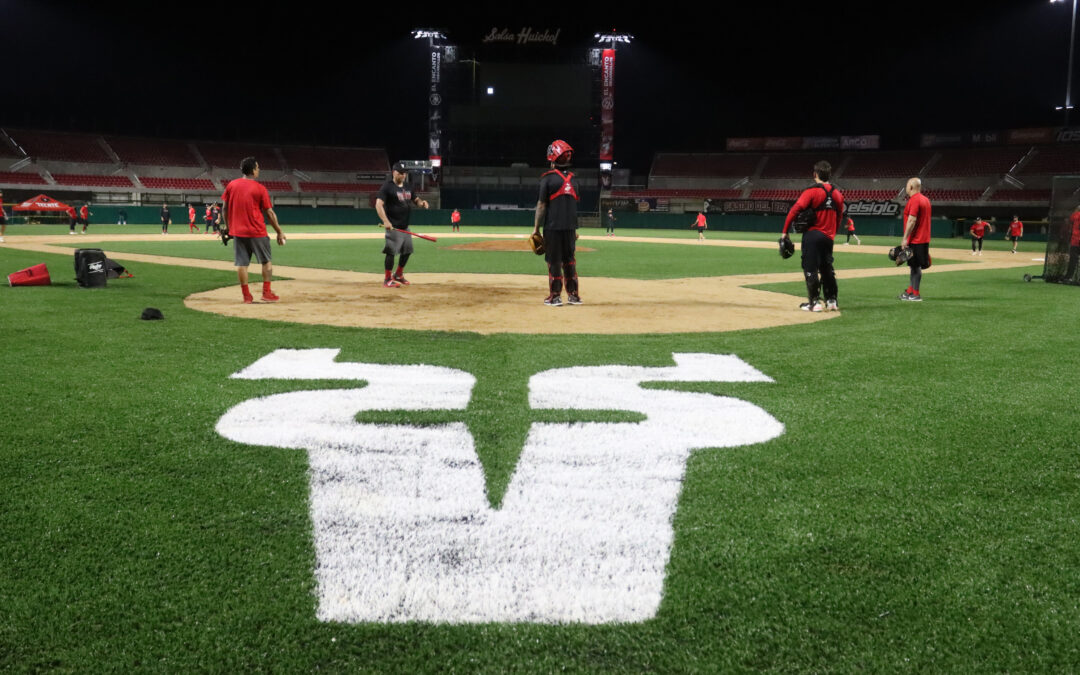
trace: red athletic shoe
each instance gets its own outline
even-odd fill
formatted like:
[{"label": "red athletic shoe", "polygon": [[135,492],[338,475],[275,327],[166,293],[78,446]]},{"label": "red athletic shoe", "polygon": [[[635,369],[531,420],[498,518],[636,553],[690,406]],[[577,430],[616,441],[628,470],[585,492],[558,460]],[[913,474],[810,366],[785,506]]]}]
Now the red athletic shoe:
[{"label": "red athletic shoe", "polygon": [[252,304],[254,300],[252,295],[244,295],[243,298],[243,303],[246,304]]},{"label": "red athletic shoe", "polygon": [[400,285],[405,286],[410,285],[410,282],[405,279],[402,275],[395,275],[391,278],[400,284]]},{"label": "red athletic shoe", "polygon": [[263,302],[277,302],[281,298],[275,294],[271,291],[264,291],[261,297]]},{"label": "red athletic shoe", "polygon": [[397,288],[401,286],[401,284],[393,279],[386,279],[383,284],[384,287],[393,288]]}]

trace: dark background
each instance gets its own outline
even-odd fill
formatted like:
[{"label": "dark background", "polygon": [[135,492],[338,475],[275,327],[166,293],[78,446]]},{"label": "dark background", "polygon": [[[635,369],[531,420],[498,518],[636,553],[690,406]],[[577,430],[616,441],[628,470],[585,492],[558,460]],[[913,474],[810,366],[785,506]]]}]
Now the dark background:
[{"label": "dark background", "polygon": [[938,3],[915,0],[904,3],[837,2],[819,4],[774,2],[658,5],[648,13],[608,16],[595,4],[554,3],[514,6],[506,3],[358,5],[348,14],[321,1],[294,5],[189,2],[163,5],[166,19],[153,19],[146,3],[111,2],[72,4],[42,0],[0,0],[0,124],[5,126],[203,139],[233,139],[387,147],[392,159],[426,156],[427,60],[423,43],[409,36],[411,28],[436,27],[458,44],[475,43],[492,28],[562,28],[568,44],[614,28],[636,36],[630,48],[620,48],[616,69],[616,155],[622,165],[644,172],[654,151],[722,151],[727,136],[883,134],[883,147],[910,147],[922,132],[972,131],[1062,124],[1063,114],[1052,109],[1064,101],[1071,4],[1051,4],[1043,0]]}]

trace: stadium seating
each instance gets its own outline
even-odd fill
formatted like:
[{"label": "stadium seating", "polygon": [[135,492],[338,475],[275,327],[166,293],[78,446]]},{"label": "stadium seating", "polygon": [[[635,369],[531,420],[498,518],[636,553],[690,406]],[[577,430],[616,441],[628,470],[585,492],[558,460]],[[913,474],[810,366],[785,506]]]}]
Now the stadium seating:
[{"label": "stadium seating", "polygon": [[766,189],[752,190],[750,197],[751,199],[772,200],[797,200],[802,190]]},{"label": "stadium seating", "polygon": [[942,150],[940,159],[927,174],[931,176],[953,176],[958,177],[988,175],[1000,175],[1008,172],[1027,152],[1027,146],[1020,147],[964,149]]},{"label": "stadium seating", "polygon": [[291,185],[288,181],[259,181],[265,186],[269,192],[293,192],[293,189]]},{"label": "stadium seating", "polygon": [[930,151],[881,151],[879,152],[861,152],[853,154],[843,173],[842,178],[905,178],[918,175],[933,155]]},{"label": "stadium seating", "polygon": [[211,180],[203,178],[177,178],[147,177],[139,176],[139,181],[146,187],[152,189],[180,190],[197,191],[215,191],[216,189]]},{"label": "stadium seating", "polygon": [[654,160],[651,172],[652,176],[691,177],[730,177],[735,178],[753,175],[761,158],[757,155],[741,154],[658,154]]},{"label": "stadium seating", "polygon": [[989,201],[994,202],[1028,202],[1047,203],[1051,200],[1052,190],[1010,190],[998,190],[991,195]]},{"label": "stadium seating", "polygon": [[715,199],[738,199],[743,191],[736,189],[640,189],[638,190],[613,190],[612,196],[618,198],[692,198]]},{"label": "stadium seating", "polygon": [[379,184],[341,183],[318,182],[302,182],[299,184],[302,192],[314,192],[345,193],[356,194],[377,192],[380,187]]},{"label": "stadium seating", "polygon": [[100,175],[78,174],[59,174],[55,173],[51,175],[58,184],[63,186],[86,187],[121,188],[132,188],[135,186],[127,175]]},{"label": "stadium seating", "polygon": [[8,130],[9,135],[24,149],[29,156],[39,159],[86,163],[115,163],[93,135],[17,130]]},{"label": "stadium seating", "polygon": [[1052,175],[1069,174],[1073,175],[1080,174],[1080,147],[1056,146],[1042,146],[1037,149],[1037,153],[1032,159],[1019,173],[1027,175]]},{"label": "stadium seating", "polygon": [[281,151],[290,168],[315,172],[342,172],[389,173],[389,162],[385,151],[380,149],[349,148],[329,148],[294,146],[283,146]]},{"label": "stadium seating", "polygon": [[11,185],[46,185],[48,184],[38,173],[8,172],[0,172],[0,184]]},{"label": "stadium seating", "polygon": [[840,188],[846,202],[864,201],[888,201],[896,199],[898,194],[899,190],[874,190],[844,189],[841,185]]},{"label": "stadium seating", "polygon": [[206,162],[215,167],[222,167],[234,169],[239,173],[241,160],[250,156],[255,157],[262,171],[277,171],[284,170],[274,150],[273,146],[235,143],[200,142],[195,145]]},{"label": "stadium seating", "polygon": [[160,166],[169,166],[186,167],[199,166],[198,160],[192,153],[187,143],[183,141],[164,140],[143,138],[108,136],[105,140],[122,161],[128,164]]},{"label": "stadium seating", "polygon": [[931,202],[974,202],[979,200],[982,194],[980,190],[952,190],[946,189],[940,190],[928,189],[923,192]]}]

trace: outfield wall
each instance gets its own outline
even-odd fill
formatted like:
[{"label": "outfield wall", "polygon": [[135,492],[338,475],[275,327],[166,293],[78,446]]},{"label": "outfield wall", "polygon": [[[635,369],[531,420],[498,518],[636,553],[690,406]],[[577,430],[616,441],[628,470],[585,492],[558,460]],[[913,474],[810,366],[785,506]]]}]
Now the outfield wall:
[{"label": "outfield wall", "polygon": [[[278,206],[274,208],[283,227],[303,225],[345,225],[374,226],[379,220],[373,208]],[[695,217],[689,214],[619,212],[617,216],[616,231],[639,229],[690,230]],[[778,215],[711,214],[708,219],[710,230],[732,232],[779,232],[784,218]],[[470,227],[487,228],[506,226],[529,227],[533,224],[534,212],[530,210],[462,210],[462,225],[466,233]],[[91,223],[96,224],[116,224],[118,210],[126,210],[128,224],[160,224],[160,206],[131,206],[125,207],[94,205]],[[856,219],[856,234],[901,237],[900,218],[867,216]],[[932,227],[932,236],[938,238],[967,236],[967,222],[935,217]],[[413,211],[411,222],[415,225],[449,225],[451,211],[447,209],[417,210]],[[187,227],[186,207],[170,205],[174,232]],[[1046,235],[1032,227],[1025,233],[1025,241],[1046,241]],[[998,232],[987,236],[987,240],[1002,239],[1006,223],[998,223]],[[196,223],[204,227],[202,205],[196,207],[197,214]]]}]

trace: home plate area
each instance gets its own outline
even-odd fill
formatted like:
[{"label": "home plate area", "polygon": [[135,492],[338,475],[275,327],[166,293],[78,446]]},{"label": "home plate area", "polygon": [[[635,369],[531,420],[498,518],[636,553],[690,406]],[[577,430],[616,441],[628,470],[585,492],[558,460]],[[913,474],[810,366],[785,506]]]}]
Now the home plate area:
[{"label": "home plate area", "polygon": [[546,277],[532,275],[452,274],[408,274],[409,287],[383,288],[381,275],[306,269],[303,277],[314,277],[316,272],[326,272],[319,278],[297,278],[273,283],[281,302],[243,305],[235,285],[188,296],[184,303],[192,309],[238,317],[338,326],[491,333],[555,334],[625,334],[715,332],[778,326],[828,319],[836,314],[815,314],[797,311],[798,299],[789,295],[739,287],[746,279],[733,277],[650,280],[582,277],[581,286],[582,306],[545,307]]}]

